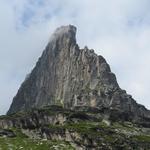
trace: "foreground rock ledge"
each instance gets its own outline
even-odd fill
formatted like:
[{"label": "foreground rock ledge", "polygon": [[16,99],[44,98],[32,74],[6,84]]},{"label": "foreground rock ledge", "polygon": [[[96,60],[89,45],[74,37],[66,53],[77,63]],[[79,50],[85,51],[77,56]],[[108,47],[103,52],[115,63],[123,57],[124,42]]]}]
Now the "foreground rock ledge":
[{"label": "foreground rock ledge", "polygon": [[[14,147],[19,144],[14,142],[19,140],[20,142],[19,146],[24,148],[28,146],[24,143],[32,143],[33,145],[29,147],[36,146],[37,149],[40,149],[40,143],[42,143],[50,149],[51,146],[53,150],[56,144],[59,148],[59,144],[63,144],[63,149],[70,150],[76,149],[77,150],[112,150],[121,150],[119,149],[128,150],[150,150],[150,128],[145,128],[140,125],[131,123],[126,121],[120,120],[106,116],[106,113],[103,113],[99,110],[93,111],[92,108],[87,108],[83,111],[76,110],[71,110],[65,109],[59,106],[53,106],[46,107],[41,109],[34,109],[27,113],[18,113],[13,115],[5,116],[1,116],[0,123],[0,127],[4,131],[0,130],[0,140],[2,143],[6,142],[6,138],[10,137],[7,144],[10,145],[12,142]],[[0,149],[2,145],[0,142]]]}]

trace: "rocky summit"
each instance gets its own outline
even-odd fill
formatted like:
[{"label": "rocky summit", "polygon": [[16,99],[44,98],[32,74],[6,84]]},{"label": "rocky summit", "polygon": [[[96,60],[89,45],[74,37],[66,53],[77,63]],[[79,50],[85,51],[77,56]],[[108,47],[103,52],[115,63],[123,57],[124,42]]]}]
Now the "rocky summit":
[{"label": "rocky summit", "polygon": [[88,47],[81,49],[76,42],[76,27],[72,25],[58,27],[51,37],[42,55],[29,75],[28,75],[15,96],[6,116],[0,116],[0,149],[50,149],[64,149],[69,150],[73,149],[82,150],[150,150],[150,111],[142,105],[137,103],[126,91],[121,89],[117,82],[115,74],[111,72],[110,66],[102,56],[96,54],[93,49],[88,49]]},{"label": "rocky summit", "polygon": [[106,109],[110,112],[117,112],[122,115],[123,119],[130,120],[137,122],[148,124],[150,123],[150,112],[143,105],[137,104],[135,100],[123,90],[119,86],[116,79],[116,76],[112,73],[110,68],[106,61],[102,56],[95,54],[94,50],[86,47],[81,50],[76,42],[76,27],[70,25],[66,26],[63,26],[57,29],[56,30],[51,37],[49,42],[44,51],[42,55],[39,59],[35,67],[22,84],[17,94],[14,98],[11,106],[7,114],[12,114],[21,111],[28,111],[34,108],[39,108],[44,106],[55,105],[60,105],[66,108],[73,109],[78,107],[82,108],[89,107],[100,109]]}]

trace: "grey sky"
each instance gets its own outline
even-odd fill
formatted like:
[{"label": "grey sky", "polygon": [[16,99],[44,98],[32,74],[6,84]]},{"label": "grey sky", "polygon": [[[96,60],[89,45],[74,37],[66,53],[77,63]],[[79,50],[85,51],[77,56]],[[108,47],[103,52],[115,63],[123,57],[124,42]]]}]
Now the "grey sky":
[{"label": "grey sky", "polygon": [[84,47],[86,44],[89,48],[93,48],[98,54],[102,55],[106,58],[112,69],[112,70],[116,75],[121,88],[126,89],[128,93],[132,95],[139,103],[143,104],[150,109],[149,93],[150,87],[150,44],[149,40],[150,36],[150,0],[81,0],[54,0],[0,0],[0,76],[0,114],[4,114],[8,109],[14,96],[25,77],[31,70],[35,64],[39,56],[40,56],[48,41],[52,32],[61,25],[72,24],[78,27],[77,38],[80,47]]}]

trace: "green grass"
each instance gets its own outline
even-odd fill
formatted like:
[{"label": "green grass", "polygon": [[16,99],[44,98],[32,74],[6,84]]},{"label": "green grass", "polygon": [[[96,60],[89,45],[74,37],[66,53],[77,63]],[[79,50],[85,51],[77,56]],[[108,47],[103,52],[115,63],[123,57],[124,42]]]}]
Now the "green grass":
[{"label": "green grass", "polygon": [[28,138],[26,135],[21,132],[21,129],[12,128],[9,130],[12,130],[16,135],[16,137],[12,138],[0,137],[0,150],[56,150],[54,149],[59,150],[57,149],[62,150],[74,150],[74,149],[70,144],[70,143],[63,141],[56,141],[44,140],[40,139],[42,140],[32,139]]},{"label": "green grass", "polygon": [[137,130],[136,127],[128,125],[129,124],[122,123],[114,122],[112,125],[113,128],[116,129],[114,128],[128,131],[132,131],[130,132],[135,131]]},{"label": "green grass", "polygon": [[[106,125],[107,124],[100,122],[102,123],[98,122],[79,122],[77,123],[68,123],[64,125],[49,125],[49,128],[53,129],[55,131],[62,131],[62,132],[67,129],[67,130],[77,132],[82,135],[86,135],[90,137],[96,137],[94,138],[101,136],[103,136],[105,133],[104,129],[107,130],[111,130],[111,128]],[[102,131],[99,131],[100,130]]]},{"label": "green grass", "polygon": [[137,135],[133,137],[135,140],[142,142],[149,142],[150,144],[150,135]]},{"label": "green grass", "polygon": [[14,138],[0,138],[0,150],[53,150],[57,149],[62,150],[75,150],[68,142],[62,141],[50,141],[36,140],[32,140],[28,138],[23,138],[18,137]]}]

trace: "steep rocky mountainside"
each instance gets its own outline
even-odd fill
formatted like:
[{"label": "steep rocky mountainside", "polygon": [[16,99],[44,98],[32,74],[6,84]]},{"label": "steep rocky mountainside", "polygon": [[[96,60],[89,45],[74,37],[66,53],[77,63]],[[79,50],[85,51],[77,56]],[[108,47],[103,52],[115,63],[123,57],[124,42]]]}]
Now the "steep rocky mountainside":
[{"label": "steep rocky mountainside", "polygon": [[4,116],[0,116],[0,150],[14,150],[19,149],[26,150],[30,149],[35,150],[116,150],[150,150],[150,111],[140,104],[137,104],[135,100],[123,90],[119,86],[115,76],[104,58],[94,53],[94,50],[86,48],[80,49],[76,42],[76,27],[71,25],[67,26],[62,26],[55,31],[42,55],[39,59],[35,67],[22,84],[17,94],[14,98],[8,113]]},{"label": "steep rocky mountainside", "polygon": [[67,26],[63,26],[57,29],[52,36],[47,46],[42,55],[39,59],[35,67],[30,74],[25,80],[22,84],[17,94],[14,98],[11,106],[7,114],[12,114],[21,111],[27,111],[32,109],[30,108],[38,108],[49,105],[60,105],[66,108],[73,109],[77,107],[91,107],[100,109],[104,109],[104,108],[124,114],[126,120],[131,120],[135,122],[140,122],[145,124],[150,125],[150,112],[144,106],[137,104],[135,100],[123,90],[119,86],[116,79],[115,75],[111,71],[109,66],[104,58],[94,53],[94,50],[88,49],[86,46],[84,49],[80,49],[76,42],[76,27],[71,25]]}]

